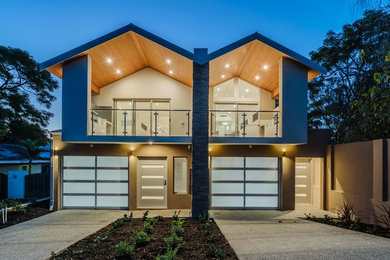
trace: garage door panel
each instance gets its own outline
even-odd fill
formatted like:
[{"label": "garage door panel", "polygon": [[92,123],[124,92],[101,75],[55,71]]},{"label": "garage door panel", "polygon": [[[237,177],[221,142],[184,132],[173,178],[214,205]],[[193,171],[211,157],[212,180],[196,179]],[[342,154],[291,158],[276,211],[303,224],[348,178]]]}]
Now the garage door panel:
[{"label": "garage door panel", "polygon": [[277,209],[279,206],[279,158],[275,157],[213,157],[211,160],[211,207],[218,208],[252,208]]},{"label": "garage door panel", "polygon": [[257,208],[261,207],[268,208],[277,208],[278,206],[278,196],[246,196],[245,200],[246,207],[252,207]]},{"label": "garage door panel", "polygon": [[97,196],[97,207],[114,207],[127,208],[128,206],[128,196],[99,196],[101,195]]},{"label": "garage door panel", "polygon": [[128,179],[128,170],[126,169],[122,169],[118,170],[114,169],[98,169],[97,172],[97,180],[101,180],[118,181],[127,181]]},{"label": "garage door panel", "polygon": [[240,168],[244,167],[244,157],[213,157],[212,160],[212,164],[214,168],[220,168],[218,167],[225,168]]},{"label": "garage door panel", "polygon": [[278,171],[276,170],[248,170],[247,168],[246,173],[246,180],[249,181],[278,181]]},{"label": "garage door panel", "polygon": [[80,196],[64,195],[63,198],[63,206],[66,207],[94,207],[95,205],[95,196]]},{"label": "garage door panel", "polygon": [[64,167],[95,167],[95,157],[93,156],[64,156],[64,164],[63,162]]},{"label": "garage door panel", "polygon": [[84,194],[82,193],[91,194],[95,193],[95,183],[88,183],[84,182],[80,183],[70,182],[65,182],[63,186],[63,193]]},{"label": "garage door panel", "polygon": [[109,194],[123,194],[128,193],[128,183],[97,183],[97,193],[100,194],[104,193]]},{"label": "garage door panel", "polygon": [[212,180],[215,181],[243,181],[244,179],[244,171],[242,170],[213,170],[212,173]]},{"label": "garage door panel", "polygon": [[89,180],[93,181],[95,178],[95,170],[93,169],[64,169],[63,173],[63,180]]},{"label": "garage door panel", "polygon": [[246,183],[246,193],[249,194],[273,194],[277,195],[278,193],[278,184],[276,183]]},{"label": "garage door panel", "polygon": [[128,157],[110,156],[98,156],[97,159],[97,167],[113,167],[124,168],[128,168]]},{"label": "garage door panel", "polygon": [[226,207],[239,208],[244,206],[244,197],[242,196],[212,196],[211,206],[214,207]]},{"label": "garage door panel", "polygon": [[278,168],[278,158],[270,157],[247,157],[245,158],[246,162],[246,167],[249,168]]},{"label": "garage door panel", "polygon": [[244,192],[244,184],[242,183],[212,183],[212,194],[243,194]]},{"label": "garage door panel", "polygon": [[106,156],[63,156],[63,190],[63,207],[70,208],[128,208],[128,191],[129,187],[128,180],[128,157]]}]

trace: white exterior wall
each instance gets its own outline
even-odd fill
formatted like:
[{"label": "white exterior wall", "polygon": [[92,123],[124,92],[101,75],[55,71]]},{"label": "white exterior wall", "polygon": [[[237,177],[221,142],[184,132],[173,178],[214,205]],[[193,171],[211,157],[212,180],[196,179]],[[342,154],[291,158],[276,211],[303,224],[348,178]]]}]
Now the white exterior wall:
[{"label": "white exterior wall", "polygon": [[160,99],[162,98],[171,100],[171,109],[191,109],[192,103],[192,88],[173,79],[162,74],[151,68],[146,68],[106,86],[100,89],[100,95],[92,96],[92,103],[97,106],[114,106],[114,99],[118,98],[123,99],[129,98],[130,99]]}]

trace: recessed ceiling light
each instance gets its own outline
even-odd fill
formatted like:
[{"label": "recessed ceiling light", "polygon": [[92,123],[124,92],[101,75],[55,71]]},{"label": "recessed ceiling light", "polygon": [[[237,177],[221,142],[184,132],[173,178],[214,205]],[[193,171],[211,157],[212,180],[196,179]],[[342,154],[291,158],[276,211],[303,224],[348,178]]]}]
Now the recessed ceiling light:
[{"label": "recessed ceiling light", "polygon": [[169,70],[169,74],[173,74],[173,71],[171,70]]},{"label": "recessed ceiling light", "polygon": [[270,67],[268,65],[264,65],[263,68],[265,70],[266,70]]},{"label": "recessed ceiling light", "polygon": [[221,78],[224,79],[225,77],[225,75],[222,75]]},{"label": "recessed ceiling light", "polygon": [[117,69],[116,72],[117,74],[121,74],[121,70],[119,69]]},{"label": "recessed ceiling light", "polygon": [[112,63],[112,59],[111,58],[107,58],[106,61],[107,63],[111,64]]},{"label": "recessed ceiling light", "polygon": [[221,90],[219,89],[221,88],[217,88],[217,91]]},{"label": "recessed ceiling light", "polygon": [[167,64],[171,64],[171,60],[169,59],[167,59],[166,62]]},{"label": "recessed ceiling light", "polygon": [[249,89],[247,87],[246,92],[249,92]]},{"label": "recessed ceiling light", "polygon": [[255,77],[256,80],[259,80],[260,78],[259,74],[258,76],[257,74]]},{"label": "recessed ceiling light", "polygon": [[227,64],[226,63],[225,68],[229,68],[230,66],[230,64]]}]

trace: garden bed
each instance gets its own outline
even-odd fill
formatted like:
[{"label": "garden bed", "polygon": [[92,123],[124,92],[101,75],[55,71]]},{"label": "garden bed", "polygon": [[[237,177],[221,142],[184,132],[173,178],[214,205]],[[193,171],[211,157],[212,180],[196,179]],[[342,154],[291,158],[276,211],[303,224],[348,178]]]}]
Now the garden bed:
[{"label": "garden bed", "polygon": [[366,233],[383,237],[388,238],[390,238],[390,234],[389,229],[384,228],[380,226],[369,224],[362,223],[357,217],[355,220],[346,221],[339,217],[340,218],[334,218],[326,215],[323,217],[316,217],[312,215],[308,214],[310,215],[306,215],[306,219],[309,220],[320,223],[326,224],[356,231]]},{"label": "garden bed", "polygon": [[[187,218],[178,220],[182,222],[183,232],[178,234],[183,240],[177,248],[175,258],[164,258],[164,254],[168,252],[168,244],[165,239],[175,232],[173,228],[177,216],[172,218],[166,218],[158,217],[154,218],[134,219],[130,217],[125,217],[114,222],[95,233],[77,242],[61,252],[57,255],[53,255],[51,259],[151,259],[155,259],[159,256],[165,259],[237,259],[236,255],[213,220],[209,219],[207,220],[193,219]],[[154,228],[149,234],[150,241],[140,245],[136,245],[134,231],[146,231],[145,222],[150,221]],[[117,247],[120,242],[125,242],[134,249],[128,255],[122,256],[118,255]]]},{"label": "garden bed", "polygon": [[[46,203],[40,203],[33,205],[29,205],[28,207],[21,209],[23,210],[9,211],[8,214],[7,219],[7,223],[3,224],[2,223],[0,219],[0,229],[7,227],[26,221],[45,215],[49,213],[50,213],[50,211],[47,206]],[[8,201],[6,202],[10,201],[12,200],[6,200]]]}]

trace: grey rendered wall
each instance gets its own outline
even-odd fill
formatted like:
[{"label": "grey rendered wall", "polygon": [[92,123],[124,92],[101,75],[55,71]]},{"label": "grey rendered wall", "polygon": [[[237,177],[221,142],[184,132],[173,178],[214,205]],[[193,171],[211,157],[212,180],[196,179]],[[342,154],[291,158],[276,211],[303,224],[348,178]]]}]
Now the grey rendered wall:
[{"label": "grey rendered wall", "polygon": [[307,143],[307,72],[308,72],[307,68],[288,58],[282,58],[280,61],[280,97],[282,101],[280,105],[282,113],[281,117],[282,137],[283,141],[287,143]]},{"label": "grey rendered wall", "polygon": [[82,141],[86,140],[88,129],[87,121],[89,117],[88,112],[89,111],[88,107],[90,96],[90,80],[91,76],[90,59],[88,56],[83,56],[67,63],[63,67],[62,99],[62,134],[63,132],[62,141]]}]

